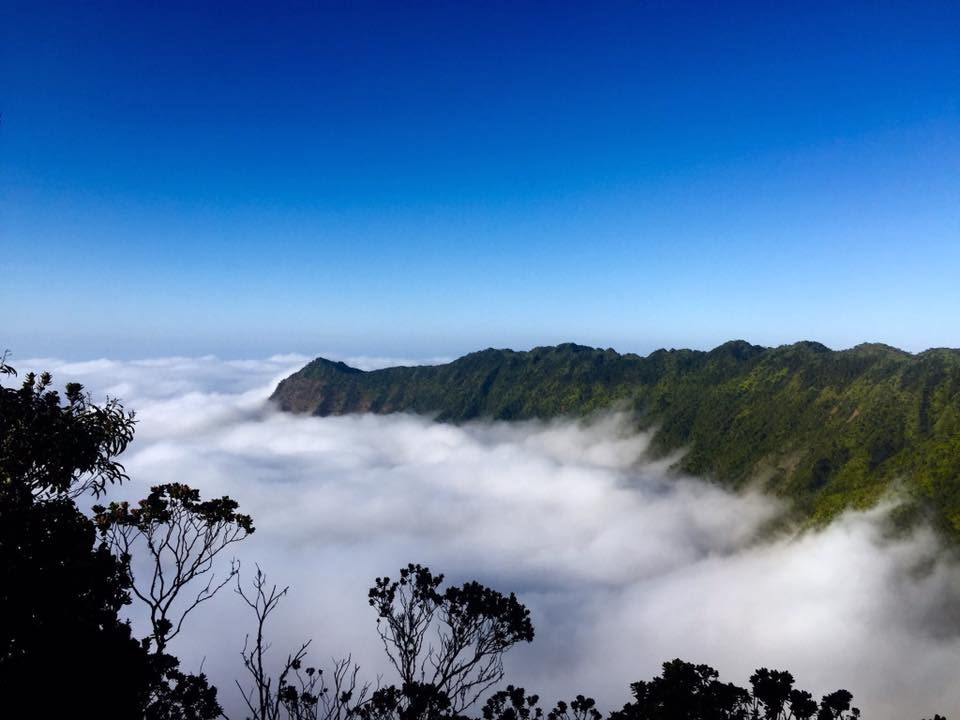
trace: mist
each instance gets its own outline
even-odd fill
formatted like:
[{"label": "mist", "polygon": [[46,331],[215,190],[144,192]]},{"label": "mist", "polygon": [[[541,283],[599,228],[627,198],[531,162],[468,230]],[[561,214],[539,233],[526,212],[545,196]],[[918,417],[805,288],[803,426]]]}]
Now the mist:
[{"label": "mist", "polygon": [[[300,356],[277,356],[263,361],[224,361],[213,357],[65,363],[52,359],[15,361],[19,371],[49,369],[57,382],[82,381],[98,400],[119,396],[138,416],[136,439],[122,458],[133,481],[111,491],[110,499],[143,497],[151,484],[185,481],[207,497],[229,493],[254,520],[257,532],[235,548],[246,581],[259,563],[272,582],[291,589],[269,629],[277,661],[302,641],[312,637],[310,660],[319,664],[351,652],[366,680],[392,682],[365,594],[375,576],[393,575],[408,562],[423,563],[458,583],[472,578],[504,592],[513,591],[530,608],[537,638],[507,655],[507,680],[540,694],[547,703],[581,693],[594,696],[604,711],[628,701],[628,683],[656,675],[663,661],[678,657],[718,668],[722,680],[743,684],[757,666],[789,669],[801,687],[819,695],[844,686],[868,719],[917,718],[960,708],[960,686],[955,681],[960,649],[960,575],[928,532],[894,542],[883,538],[878,521],[884,509],[847,514],[823,531],[761,541],[759,530],[781,510],[775,500],[755,493],[733,494],[702,480],[668,475],[668,463],[644,460],[649,438],[632,430],[625,417],[613,413],[587,421],[486,423],[452,426],[409,415],[314,418],[277,413],[265,402],[277,381],[306,362]],[[202,668],[218,686],[227,714],[239,715],[240,648],[254,618],[227,587],[196,612],[171,648],[190,672]],[[366,358],[367,369],[401,360]]]}]

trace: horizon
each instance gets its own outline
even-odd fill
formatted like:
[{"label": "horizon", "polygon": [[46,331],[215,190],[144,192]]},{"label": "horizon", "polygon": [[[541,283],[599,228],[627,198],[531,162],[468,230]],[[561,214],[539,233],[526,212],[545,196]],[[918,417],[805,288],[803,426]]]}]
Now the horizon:
[{"label": "horizon", "polygon": [[450,363],[474,353],[489,351],[525,353],[540,349],[548,349],[571,345],[592,350],[613,351],[621,356],[634,355],[644,358],[661,351],[673,352],[686,350],[708,353],[731,343],[743,343],[769,350],[804,344],[821,345],[831,352],[847,352],[866,346],[880,347],[914,356],[940,350],[960,351],[960,347],[938,346],[927,347],[921,350],[912,350],[895,346],[884,342],[864,341],[845,347],[832,347],[816,340],[806,339],[774,345],[763,345],[741,338],[735,338],[710,347],[659,347],[643,352],[620,349],[612,346],[590,345],[573,341],[560,342],[552,345],[535,345],[527,347],[481,347],[453,356],[398,357],[375,353],[354,354],[330,350],[315,352],[281,352],[264,355],[233,356],[210,353],[199,355],[155,355],[77,356],[16,353],[8,347],[8,359],[15,368],[18,362],[32,364],[46,361],[76,365],[106,361],[144,363],[178,360],[214,360],[226,362],[239,362],[255,360],[298,362],[309,362],[319,359],[344,363],[352,368],[367,371],[383,369],[391,367],[436,365]]}]

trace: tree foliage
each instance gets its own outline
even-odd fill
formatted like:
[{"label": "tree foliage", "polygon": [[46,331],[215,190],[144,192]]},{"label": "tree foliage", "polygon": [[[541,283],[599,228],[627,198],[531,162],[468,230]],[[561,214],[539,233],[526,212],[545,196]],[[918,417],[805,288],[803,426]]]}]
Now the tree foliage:
[{"label": "tree foliage", "polygon": [[[125,410],[118,400],[110,399],[103,405],[93,404],[79,383],[67,383],[63,397],[52,386],[52,376],[45,372],[38,375],[32,372],[27,374],[19,388],[4,387],[0,397],[0,476],[6,485],[5,492],[25,492],[52,497],[75,497],[85,492],[103,493],[107,485],[128,480],[124,467],[117,459],[133,438],[135,421],[134,414]],[[7,364],[5,355],[0,362],[0,376],[16,376],[15,370]]]},{"label": "tree foliage", "polygon": [[[124,566],[96,538],[94,524],[79,511],[73,499],[82,488],[102,492],[106,484],[126,478],[116,457],[130,439],[134,420],[116,403],[101,409],[87,402],[80,385],[68,385],[65,404],[57,391],[50,388],[51,376],[28,374],[18,388],[0,387],[0,564],[6,579],[0,583],[0,705],[15,708],[18,698],[31,697],[42,703],[44,715],[60,716],[74,706],[96,707],[106,683],[112,688],[113,702],[104,708],[102,717],[129,717],[130,710],[146,706],[155,673],[139,643],[132,636],[130,626],[119,619],[118,612],[129,600],[129,577]],[[59,690],[55,695],[46,690],[54,675]],[[3,375],[14,376],[14,370],[2,362]]]},{"label": "tree foliage", "polygon": [[[153,486],[148,497],[132,508],[128,502],[112,502],[108,507],[94,506],[94,522],[105,541],[128,567],[135,553],[144,558],[148,569],[144,578],[139,578],[130,570],[132,591],[149,609],[152,632],[150,639],[157,653],[162,653],[169,642],[179,634],[188,615],[202,603],[208,601],[233,578],[238,569],[234,562],[225,576],[218,579],[213,571],[216,557],[229,546],[242,540],[255,531],[250,516],[236,512],[239,504],[227,496],[205,501],[201,501],[199,491],[181,483]],[[203,579],[207,580],[186,598],[188,587]]]},{"label": "tree foliage", "polygon": [[620,710],[611,713],[610,720],[760,720],[853,720],[860,716],[859,709],[851,707],[852,695],[846,690],[838,690],[823,697],[818,706],[809,692],[794,689],[794,677],[788,672],[760,668],[750,678],[750,689],[719,681],[717,670],[707,665],[697,665],[677,659],[663,663],[663,674],[651,680],[632,683],[631,690],[634,699]]},{"label": "tree foliage", "polygon": [[409,699],[429,705],[433,697],[442,697],[450,712],[459,713],[477,701],[482,694],[503,677],[503,654],[516,643],[533,641],[534,631],[527,608],[521,604],[513,593],[507,596],[473,581],[440,590],[444,579],[442,574],[434,575],[427,567],[411,564],[401,570],[396,581],[387,577],[377,578],[368,595],[369,603],[377,613],[377,627],[387,655],[400,677],[402,694]]},{"label": "tree foliage", "polygon": [[[91,402],[80,384],[67,384],[63,397],[52,385],[51,375],[29,373],[18,387],[0,387],[0,564],[7,576],[0,586],[0,705],[12,709],[28,698],[44,717],[73,717],[79,707],[102,718],[146,718],[150,720],[208,720],[221,714],[216,691],[203,676],[181,672],[178,658],[160,651],[148,653],[148,644],[134,639],[130,624],[119,617],[120,610],[131,601],[130,555],[116,557],[107,543],[98,539],[95,523],[78,509],[75,500],[84,493],[102,495],[109,486],[129,479],[118,458],[133,437],[135,419],[116,399],[99,406]],[[16,374],[3,357],[0,373],[10,378]]]}]

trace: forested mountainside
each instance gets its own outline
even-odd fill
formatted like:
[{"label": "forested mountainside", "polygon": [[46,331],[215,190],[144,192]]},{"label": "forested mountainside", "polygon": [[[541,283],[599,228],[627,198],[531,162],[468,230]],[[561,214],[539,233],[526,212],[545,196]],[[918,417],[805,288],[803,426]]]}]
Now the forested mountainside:
[{"label": "forested mountainside", "polygon": [[657,457],[682,450],[676,470],[709,477],[735,488],[757,481],[776,494],[790,498],[798,516],[822,523],[848,507],[867,508],[891,490],[903,501],[895,516],[902,525],[925,519],[960,538],[960,350],[935,348],[915,355],[884,345],[866,344],[838,352],[812,341],[770,348],[733,340],[710,351],[659,350],[645,357],[569,344],[520,352],[490,349],[470,354],[444,365],[390,368],[367,372],[319,357],[280,383],[271,398],[282,410],[319,415],[407,412],[434,415],[438,421],[460,422],[488,418],[506,420],[583,416],[615,406],[632,411],[639,428],[653,431],[652,453]]}]

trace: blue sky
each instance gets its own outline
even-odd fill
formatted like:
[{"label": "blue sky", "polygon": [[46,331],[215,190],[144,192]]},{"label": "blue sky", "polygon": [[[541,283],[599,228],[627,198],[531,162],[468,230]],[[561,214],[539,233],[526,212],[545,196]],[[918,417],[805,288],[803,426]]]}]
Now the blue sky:
[{"label": "blue sky", "polygon": [[568,340],[643,353],[659,347],[710,347],[733,337],[769,345],[814,338],[837,348],[876,340],[915,350],[960,342],[960,3],[732,3],[624,2],[582,3],[17,3],[0,1],[0,297],[5,309],[0,342],[21,357],[43,354],[72,358],[214,353],[229,357],[320,351],[415,356],[452,355],[487,346],[522,348]]}]

